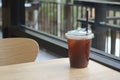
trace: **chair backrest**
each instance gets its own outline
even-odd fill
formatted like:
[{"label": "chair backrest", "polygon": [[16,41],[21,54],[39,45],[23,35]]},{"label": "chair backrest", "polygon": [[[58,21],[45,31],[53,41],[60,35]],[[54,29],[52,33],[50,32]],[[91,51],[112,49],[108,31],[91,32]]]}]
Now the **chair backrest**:
[{"label": "chair backrest", "polygon": [[3,65],[17,64],[20,63],[30,62],[34,61],[37,56],[37,55],[39,51],[39,46],[37,42],[35,40],[27,38],[3,38],[5,39],[0,39],[0,66]]}]

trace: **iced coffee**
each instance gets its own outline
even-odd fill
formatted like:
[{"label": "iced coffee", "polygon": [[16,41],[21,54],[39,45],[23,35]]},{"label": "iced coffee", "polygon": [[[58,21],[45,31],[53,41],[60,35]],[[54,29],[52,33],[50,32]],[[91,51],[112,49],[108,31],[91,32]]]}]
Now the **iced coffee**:
[{"label": "iced coffee", "polygon": [[88,30],[87,33],[85,29],[83,29],[79,28],[81,29],[69,31],[65,34],[67,38],[68,42],[68,50],[70,62],[70,66],[74,68],[83,68],[87,67],[89,61],[90,49],[91,45],[91,41],[94,36],[94,34],[90,31],[92,30]]}]

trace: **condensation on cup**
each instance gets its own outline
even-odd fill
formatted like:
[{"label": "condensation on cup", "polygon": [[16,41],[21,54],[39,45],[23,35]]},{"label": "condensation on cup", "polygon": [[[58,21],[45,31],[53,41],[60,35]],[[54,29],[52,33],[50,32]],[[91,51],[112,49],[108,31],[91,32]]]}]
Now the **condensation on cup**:
[{"label": "condensation on cup", "polygon": [[87,32],[85,28],[80,28],[76,30],[67,31],[69,32],[65,33],[66,38],[67,36],[68,46],[68,51],[70,62],[70,66],[73,68],[84,68],[88,66],[89,60],[90,50],[92,38],[94,37],[94,35],[90,29],[89,28]]}]

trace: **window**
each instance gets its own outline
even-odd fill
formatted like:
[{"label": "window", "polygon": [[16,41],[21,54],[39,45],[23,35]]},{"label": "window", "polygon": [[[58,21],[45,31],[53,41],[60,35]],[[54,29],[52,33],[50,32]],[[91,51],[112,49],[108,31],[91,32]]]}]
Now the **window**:
[{"label": "window", "polygon": [[2,25],[2,4],[1,0],[0,1],[0,38],[2,38],[2,31],[1,33]]},{"label": "window", "polygon": [[[10,4],[9,6],[11,7],[12,12],[11,25],[12,23],[11,28],[8,28],[9,32],[10,32],[8,36],[7,34],[8,37],[18,36],[31,37],[37,40],[40,44],[40,45],[57,53],[64,56],[67,56],[67,43],[66,39],[64,35],[67,31],[73,29],[77,29],[77,27],[84,27],[85,25],[85,10],[88,9],[89,9],[89,26],[93,31],[95,35],[95,38],[93,39],[91,51],[91,59],[93,59],[97,61],[107,65],[113,68],[120,70],[120,44],[120,39],[119,41],[120,34],[119,23],[120,19],[118,13],[119,15],[119,6],[117,6],[111,5],[113,6],[106,5],[108,6],[104,5],[103,4],[104,8],[96,9],[96,8],[93,4],[85,5],[80,6],[82,5],[71,4],[69,1],[68,3],[44,1],[44,0],[32,2],[28,2],[28,0],[24,1],[25,0],[14,0],[16,1],[12,1],[12,8]],[[96,10],[101,10],[99,9],[104,10],[101,12],[105,12],[103,11],[106,10],[108,11],[104,13],[103,14]],[[96,18],[98,19],[96,20],[95,16],[98,15],[100,16]],[[101,23],[96,23],[97,20]],[[14,8],[15,6],[17,7],[13,10],[13,6]],[[15,15],[16,17],[17,18],[13,18]],[[7,0],[5,1],[9,2],[9,0]],[[15,5],[16,2],[18,5]],[[18,15],[20,15],[21,16],[16,16]],[[99,8],[98,5],[97,8]],[[24,13],[25,10],[25,15]]]},{"label": "window", "polygon": [[[68,3],[63,2],[59,0],[55,1],[57,2],[49,1],[47,1],[33,2],[31,5],[32,10],[28,11],[30,10],[26,8],[26,17],[27,15],[26,25],[37,31],[44,32],[49,35],[54,36],[65,41],[65,39],[66,39],[64,34],[69,30],[73,29],[77,29],[77,28],[82,26],[83,28],[85,25],[85,16],[86,18],[85,12],[87,8],[89,11],[89,18],[90,22],[89,23],[89,27],[92,28],[93,31],[95,35],[95,38],[93,39],[92,46],[92,50],[91,48],[92,53],[98,54],[100,54],[95,56],[99,56],[101,55],[102,57],[107,56],[105,57],[111,59],[116,59],[119,63],[120,57],[120,33],[119,29],[120,15],[119,16],[120,11],[116,9],[112,6],[109,6],[113,8],[108,8],[105,6],[107,8],[103,9],[107,12],[103,13],[104,15],[99,14],[97,11],[94,6],[88,6],[86,9],[86,6],[80,6]],[[99,25],[95,23],[96,21],[95,17],[95,12],[97,12],[96,14],[101,15],[97,20],[101,21]],[[91,55],[92,59],[94,59],[96,60],[93,55]],[[106,61],[105,65],[107,63]],[[99,26],[97,27],[94,26]],[[36,8],[35,6],[36,4]],[[100,27],[101,26],[103,27]]]}]

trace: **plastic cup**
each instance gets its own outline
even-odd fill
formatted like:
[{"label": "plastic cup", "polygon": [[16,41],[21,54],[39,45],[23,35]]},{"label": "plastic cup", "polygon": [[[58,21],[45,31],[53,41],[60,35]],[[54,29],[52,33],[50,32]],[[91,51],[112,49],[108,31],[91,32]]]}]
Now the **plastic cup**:
[{"label": "plastic cup", "polygon": [[94,34],[90,31],[92,30],[88,30],[86,33],[85,29],[79,29],[77,30],[73,30],[69,31],[64,35],[67,37],[68,45],[68,49],[70,64],[70,66],[74,68],[84,68],[88,66],[90,51],[91,43],[92,39],[94,36]]}]

